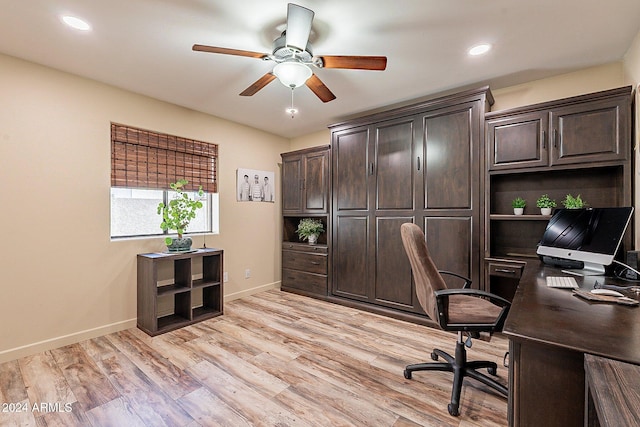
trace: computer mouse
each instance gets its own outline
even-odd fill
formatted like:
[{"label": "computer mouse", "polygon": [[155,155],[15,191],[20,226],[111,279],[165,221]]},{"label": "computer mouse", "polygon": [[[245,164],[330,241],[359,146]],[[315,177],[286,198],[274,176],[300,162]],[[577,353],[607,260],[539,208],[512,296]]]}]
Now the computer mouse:
[{"label": "computer mouse", "polygon": [[619,297],[625,296],[621,293],[617,291],[610,289],[606,289],[598,288],[600,289],[595,289],[591,290],[591,293],[599,295],[603,295]]}]

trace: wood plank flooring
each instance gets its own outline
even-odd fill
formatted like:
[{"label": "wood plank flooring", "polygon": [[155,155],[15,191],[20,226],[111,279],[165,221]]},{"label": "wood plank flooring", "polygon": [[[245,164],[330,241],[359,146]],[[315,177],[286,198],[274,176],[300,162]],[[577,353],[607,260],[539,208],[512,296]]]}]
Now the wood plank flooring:
[{"label": "wood plank flooring", "polygon": [[[465,379],[462,395],[460,417],[450,417],[446,409],[450,397],[452,374],[444,372],[414,373],[412,381],[403,378],[405,364],[428,361],[433,346],[452,352],[456,335],[293,294],[272,290],[227,303],[223,316],[152,338],[137,329],[123,331],[5,363],[0,365],[0,421],[1,426],[308,426],[506,426],[507,400],[473,379]],[[468,353],[470,360],[483,359],[497,361],[499,382],[507,383],[507,369],[500,365],[508,345],[505,338],[495,335],[490,343],[476,339]]]}]

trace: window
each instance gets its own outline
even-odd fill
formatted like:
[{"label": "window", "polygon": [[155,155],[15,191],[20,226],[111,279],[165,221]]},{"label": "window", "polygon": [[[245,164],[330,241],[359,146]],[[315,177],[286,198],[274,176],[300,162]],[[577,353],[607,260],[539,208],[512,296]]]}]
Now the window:
[{"label": "window", "polygon": [[169,183],[186,178],[189,182],[187,189],[195,190],[188,195],[193,198],[197,196],[197,190],[201,185],[205,194],[201,199],[204,206],[198,210],[197,215],[191,222],[186,233],[218,232],[218,202],[216,169],[217,163],[217,145],[134,128],[112,123],[111,128],[112,154],[111,204],[111,238],[173,234],[175,230],[163,231],[160,227],[161,219],[157,212],[157,207],[160,202],[167,203],[176,193],[169,190]]}]

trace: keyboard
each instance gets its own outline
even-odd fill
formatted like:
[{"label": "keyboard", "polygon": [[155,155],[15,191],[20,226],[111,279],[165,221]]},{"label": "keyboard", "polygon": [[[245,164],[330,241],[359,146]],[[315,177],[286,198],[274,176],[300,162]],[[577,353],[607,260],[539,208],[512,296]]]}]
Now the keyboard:
[{"label": "keyboard", "polygon": [[573,277],[559,276],[546,276],[547,287],[560,288],[578,289],[579,287],[576,281]]}]

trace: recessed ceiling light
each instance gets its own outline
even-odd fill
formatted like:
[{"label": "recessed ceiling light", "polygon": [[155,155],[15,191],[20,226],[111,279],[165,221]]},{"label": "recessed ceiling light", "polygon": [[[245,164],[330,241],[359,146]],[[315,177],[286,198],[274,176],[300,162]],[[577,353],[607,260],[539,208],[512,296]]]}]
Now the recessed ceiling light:
[{"label": "recessed ceiling light", "polygon": [[72,16],[66,15],[61,18],[64,23],[73,28],[82,31],[88,31],[92,28],[91,27],[87,22],[79,18]]},{"label": "recessed ceiling light", "polygon": [[491,44],[481,44],[473,47],[468,51],[469,55],[475,56],[484,54],[488,52],[491,48]]}]

